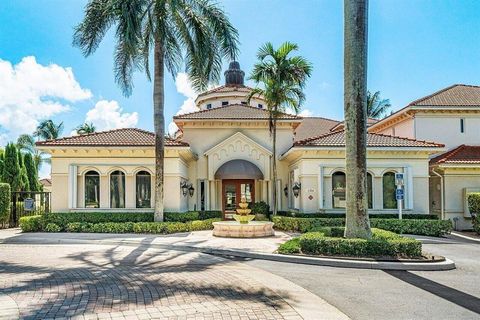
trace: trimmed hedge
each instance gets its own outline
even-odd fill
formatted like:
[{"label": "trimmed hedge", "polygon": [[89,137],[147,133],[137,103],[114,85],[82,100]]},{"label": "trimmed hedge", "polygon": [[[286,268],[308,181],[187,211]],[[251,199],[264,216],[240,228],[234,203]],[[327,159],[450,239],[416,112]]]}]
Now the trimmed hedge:
[{"label": "trimmed hedge", "polygon": [[[451,220],[430,220],[422,219],[418,220],[414,219],[378,219],[372,218],[370,222],[372,228],[377,228],[386,230],[401,234],[412,234],[438,237],[450,233],[453,228]],[[276,216],[272,218],[276,229],[281,230],[302,233],[316,231],[320,228],[325,227],[337,227],[344,226],[345,220],[344,218],[297,218]]]},{"label": "trimmed hedge", "polygon": [[474,231],[478,233],[479,235],[480,233],[480,215],[477,215],[476,217],[472,219],[473,227]]},{"label": "trimmed hedge", "polygon": [[9,222],[10,214],[11,193],[11,189],[9,184],[5,183],[0,183],[0,223],[4,224]]},{"label": "trimmed hedge", "polygon": [[[306,218],[345,218],[345,213],[299,213],[291,211],[291,212],[284,211],[280,211],[276,214],[279,216],[289,217]],[[421,220],[419,219],[433,220],[437,220],[440,218],[436,215],[430,214],[403,214],[401,219],[414,219]],[[369,214],[370,219],[374,218],[385,219],[398,219],[399,215],[395,213],[390,214]]]},{"label": "trimmed hedge", "polygon": [[20,226],[23,232],[38,232],[42,231],[49,232],[76,232],[99,233],[143,233],[166,234],[214,229],[212,223],[221,219],[211,219],[182,222],[101,222],[97,223],[87,222],[68,222],[64,225],[49,221],[45,216],[37,215],[37,216],[20,217]]},{"label": "trimmed hedge", "polygon": [[480,193],[469,193],[468,196],[467,200],[469,211],[472,216],[475,215],[480,215]]},{"label": "trimmed hedge", "polygon": [[367,240],[363,239],[346,239],[341,237],[344,231],[343,228],[322,228],[316,232],[306,233],[299,237],[286,242],[279,247],[279,252],[285,254],[300,253],[314,255],[329,255],[363,257],[384,257],[409,258],[420,257],[422,248],[420,241],[413,239],[404,237],[389,231],[372,228],[372,238]]},{"label": "trimmed hedge", "polygon": [[[65,213],[48,213],[44,215],[45,221],[57,224],[59,226],[63,229],[65,229],[68,223],[78,222],[93,223],[93,224],[100,223],[114,222],[118,223],[133,222],[154,222],[154,214],[150,212],[141,212],[143,213],[135,212],[69,212]],[[220,211],[207,211],[203,212],[186,212],[182,213],[170,212],[165,213],[165,222],[184,222],[198,220],[203,220],[215,218],[220,218],[222,215]]]}]

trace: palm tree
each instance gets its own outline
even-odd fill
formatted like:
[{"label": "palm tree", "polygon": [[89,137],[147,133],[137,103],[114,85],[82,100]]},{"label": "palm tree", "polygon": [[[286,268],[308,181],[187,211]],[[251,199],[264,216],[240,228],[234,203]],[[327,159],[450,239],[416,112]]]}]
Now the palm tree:
[{"label": "palm tree", "polygon": [[16,143],[19,150],[24,153],[28,153],[32,155],[37,171],[40,169],[43,164],[50,163],[50,159],[46,153],[42,152],[37,149],[35,144],[35,140],[33,136],[28,134],[21,134],[17,139]]},{"label": "palm tree", "polygon": [[96,132],[96,127],[92,124],[94,123],[83,123],[83,124],[77,127],[76,130],[77,134],[81,135],[88,134]]},{"label": "palm tree", "polygon": [[44,120],[38,125],[36,130],[33,135],[34,137],[38,137],[41,139],[45,140],[56,139],[60,137],[64,129],[63,122],[58,123],[60,124],[56,124],[51,120]]},{"label": "palm tree", "polygon": [[195,89],[204,90],[210,82],[219,81],[223,58],[235,59],[238,51],[238,32],[230,23],[224,11],[208,0],[90,0],[86,6],[84,20],[75,28],[73,44],[81,48],[85,56],[89,56],[95,51],[109,29],[115,27],[116,44],[114,58],[114,69],[116,81],[126,96],[132,93],[132,75],[135,70],[143,70],[150,80],[150,55],[153,50],[153,109],[155,138],[155,221],[163,221],[164,153],[165,124],[164,119],[164,87],[165,69],[173,75],[179,70],[180,65],[184,64]]},{"label": "palm tree", "polygon": [[371,118],[378,119],[382,118],[386,116],[388,111],[391,107],[391,105],[389,99],[381,99],[380,95],[380,91],[376,91],[375,93],[371,94],[371,92],[367,90],[367,116]]},{"label": "palm tree", "polygon": [[346,151],[346,213],[345,238],[371,238],[371,233],[367,207],[368,209],[366,188],[367,180],[366,153],[367,131],[367,32],[368,0],[344,0],[344,104]]},{"label": "palm tree", "polygon": [[280,114],[288,109],[292,109],[297,114],[305,98],[303,91],[307,78],[311,76],[312,66],[307,60],[300,56],[288,56],[293,52],[298,50],[298,45],[288,42],[284,42],[276,51],[271,43],[267,43],[260,48],[257,54],[259,62],[255,64],[250,79],[255,81],[257,85],[262,84],[263,88],[256,87],[249,95],[248,102],[255,95],[262,96],[266,101],[269,114],[269,128],[272,139],[272,150],[273,148],[272,162],[273,184],[272,182],[273,199],[272,214],[277,215],[277,200],[276,137],[276,125]]}]

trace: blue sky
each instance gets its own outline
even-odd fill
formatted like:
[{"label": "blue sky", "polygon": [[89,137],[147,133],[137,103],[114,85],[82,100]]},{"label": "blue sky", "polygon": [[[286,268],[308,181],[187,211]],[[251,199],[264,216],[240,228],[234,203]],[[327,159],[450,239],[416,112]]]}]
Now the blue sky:
[{"label": "blue sky", "polygon": [[[142,74],[135,75],[135,89],[129,98],[123,97],[113,78],[113,38],[110,32],[93,57],[84,58],[78,49],[71,46],[73,26],[82,19],[85,0],[3,0],[0,6],[0,111],[0,142],[4,143],[23,131],[33,130],[32,125],[46,116],[65,123],[65,134],[69,135],[73,128],[85,121],[87,112],[95,108],[89,119],[97,119],[101,128],[132,124],[145,129],[152,129],[151,85]],[[380,90],[384,98],[389,98],[395,109],[401,108],[410,101],[455,83],[480,84],[480,1],[375,0],[371,0],[369,15],[369,60],[368,85],[371,90]],[[255,53],[261,44],[270,41],[277,45],[286,40],[299,44],[301,54],[313,63],[314,71],[306,89],[307,100],[304,107],[315,115],[338,119],[343,118],[343,2],[339,0],[288,1],[284,0],[226,0],[220,2],[239,31],[241,44],[240,62],[247,75],[255,61]],[[166,114],[167,124],[187,98],[176,86],[174,78],[168,77],[166,84]],[[101,115],[110,112],[119,119],[113,123],[105,123]],[[17,66],[27,56],[35,57],[34,61]],[[25,104],[22,115],[13,104]],[[41,75],[29,77],[30,67]],[[30,100],[22,98],[25,91],[33,96]],[[6,77],[13,79],[2,91]],[[51,79],[66,75],[66,80]],[[54,63],[58,68],[44,69]],[[68,71],[75,76],[74,80],[68,77]],[[23,88],[26,79],[29,88]],[[40,87],[35,81],[43,83]]]}]

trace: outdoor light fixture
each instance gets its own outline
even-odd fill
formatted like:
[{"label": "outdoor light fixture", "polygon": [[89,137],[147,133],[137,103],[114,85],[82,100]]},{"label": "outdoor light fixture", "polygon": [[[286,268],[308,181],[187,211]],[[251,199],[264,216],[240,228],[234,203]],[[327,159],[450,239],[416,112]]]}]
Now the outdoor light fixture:
[{"label": "outdoor light fixture", "polygon": [[182,191],[183,196],[185,197],[189,191],[189,186],[187,182],[186,181],[182,181],[180,184],[180,187]]},{"label": "outdoor light fixture", "polygon": [[288,197],[288,186],[286,185],[283,190],[284,192],[285,197]]},{"label": "outdoor light fixture", "polygon": [[188,190],[190,197],[193,197],[195,188],[194,188],[192,183],[190,183],[189,186]]},{"label": "outdoor light fixture", "polygon": [[297,182],[295,182],[292,188],[293,193],[296,198],[298,197],[301,189],[301,183]]}]

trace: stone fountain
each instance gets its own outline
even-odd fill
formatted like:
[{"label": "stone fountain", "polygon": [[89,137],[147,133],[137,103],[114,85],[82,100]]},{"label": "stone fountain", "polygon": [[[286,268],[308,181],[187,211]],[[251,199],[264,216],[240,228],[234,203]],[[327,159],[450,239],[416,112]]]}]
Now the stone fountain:
[{"label": "stone fountain", "polygon": [[269,221],[252,221],[256,215],[250,214],[252,210],[248,208],[248,204],[245,197],[242,197],[239,206],[236,210],[237,214],[233,215],[235,221],[222,221],[213,223],[214,228],[213,231],[213,235],[220,237],[243,238],[268,237],[274,235],[273,223]]}]

